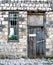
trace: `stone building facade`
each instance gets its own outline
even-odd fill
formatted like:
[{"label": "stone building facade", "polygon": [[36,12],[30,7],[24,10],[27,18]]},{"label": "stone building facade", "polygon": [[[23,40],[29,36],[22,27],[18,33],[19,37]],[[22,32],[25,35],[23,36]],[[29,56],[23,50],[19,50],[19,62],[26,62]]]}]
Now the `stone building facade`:
[{"label": "stone building facade", "polygon": [[[52,10],[52,6],[53,2],[52,2],[49,0],[44,0],[46,1],[40,0],[27,0],[29,1],[25,0],[0,0],[0,55],[4,55],[4,56],[6,55],[10,57],[12,56],[13,57],[17,57],[15,58],[19,57],[23,57],[36,58],[36,41],[34,41],[34,43],[33,48],[29,46],[33,46],[27,43],[30,43],[33,41],[30,42],[30,38],[29,40],[30,36],[31,36],[33,40],[33,37],[35,37],[34,39],[38,41],[38,42],[41,40],[37,40],[36,35],[35,33],[35,36],[32,32],[31,35],[30,34],[28,30],[28,27],[33,27],[31,28],[35,27],[35,30],[37,26],[39,28],[36,30],[40,30],[38,29],[40,28],[44,30],[44,35],[45,33],[44,37],[43,35],[40,36],[42,36],[45,38],[41,41],[46,41],[44,42],[45,46],[44,44],[45,47],[43,49],[46,49],[42,51],[44,52],[44,56],[53,55],[53,36],[52,38],[53,32],[53,12],[51,12]],[[43,46],[40,46],[41,49],[42,49],[41,47]],[[40,54],[41,54],[41,50],[40,51]],[[31,19],[30,17],[31,15]],[[15,16],[15,20],[14,18]],[[39,42],[41,43],[43,42]],[[42,56],[42,55],[39,55],[41,56]],[[32,20],[33,19],[35,20]]]}]

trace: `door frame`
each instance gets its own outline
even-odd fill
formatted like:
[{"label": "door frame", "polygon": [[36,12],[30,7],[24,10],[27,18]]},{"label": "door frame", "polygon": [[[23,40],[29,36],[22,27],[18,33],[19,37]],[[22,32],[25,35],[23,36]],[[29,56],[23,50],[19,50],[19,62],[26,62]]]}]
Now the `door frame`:
[{"label": "door frame", "polygon": [[[32,28],[40,28],[44,26],[28,26],[27,31],[29,27],[29,29]],[[44,57],[46,53],[46,41],[45,43],[45,51],[43,56],[39,56],[39,58]],[[27,37],[27,44],[28,46],[29,34],[29,33],[26,34],[28,34]],[[36,58],[37,56],[36,57],[32,57],[32,58]],[[27,51],[28,53],[28,48]],[[30,59],[29,55],[28,56]],[[45,38],[45,40],[46,40],[46,39]]]}]

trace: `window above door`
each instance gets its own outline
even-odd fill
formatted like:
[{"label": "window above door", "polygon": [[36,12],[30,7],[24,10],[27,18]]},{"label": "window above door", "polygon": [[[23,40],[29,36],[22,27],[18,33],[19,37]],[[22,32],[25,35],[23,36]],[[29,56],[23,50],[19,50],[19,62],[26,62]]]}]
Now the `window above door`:
[{"label": "window above door", "polygon": [[33,15],[28,15],[28,22],[27,22],[29,26],[43,26],[43,15],[35,15],[31,14]]}]

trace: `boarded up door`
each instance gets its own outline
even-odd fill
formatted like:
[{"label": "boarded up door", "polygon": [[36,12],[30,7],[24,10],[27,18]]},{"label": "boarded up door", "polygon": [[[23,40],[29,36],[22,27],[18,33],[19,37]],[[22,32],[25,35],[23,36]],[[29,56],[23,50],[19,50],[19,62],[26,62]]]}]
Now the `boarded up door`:
[{"label": "boarded up door", "polygon": [[45,38],[44,29],[41,27],[37,28],[39,27],[33,28],[35,27],[30,27],[32,28],[28,28],[28,35],[29,33],[28,38],[28,57],[30,58],[43,57],[45,54]]}]

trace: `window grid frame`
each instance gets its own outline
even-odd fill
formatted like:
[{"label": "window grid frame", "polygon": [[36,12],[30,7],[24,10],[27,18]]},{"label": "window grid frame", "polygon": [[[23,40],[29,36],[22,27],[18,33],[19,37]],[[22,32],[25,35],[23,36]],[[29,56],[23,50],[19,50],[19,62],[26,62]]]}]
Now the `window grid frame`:
[{"label": "window grid frame", "polygon": [[[11,11],[9,12],[9,20],[8,20],[8,42],[19,42],[19,21],[17,20],[17,22],[16,25],[10,25],[9,21],[10,22],[10,14],[14,14],[14,13],[17,13],[19,18],[19,13],[18,12]],[[10,33],[10,28],[15,28],[16,27],[17,35],[16,36],[17,36],[17,40],[9,40],[9,33]],[[14,34],[13,36],[15,36]],[[18,19],[18,18],[17,19]]]}]

